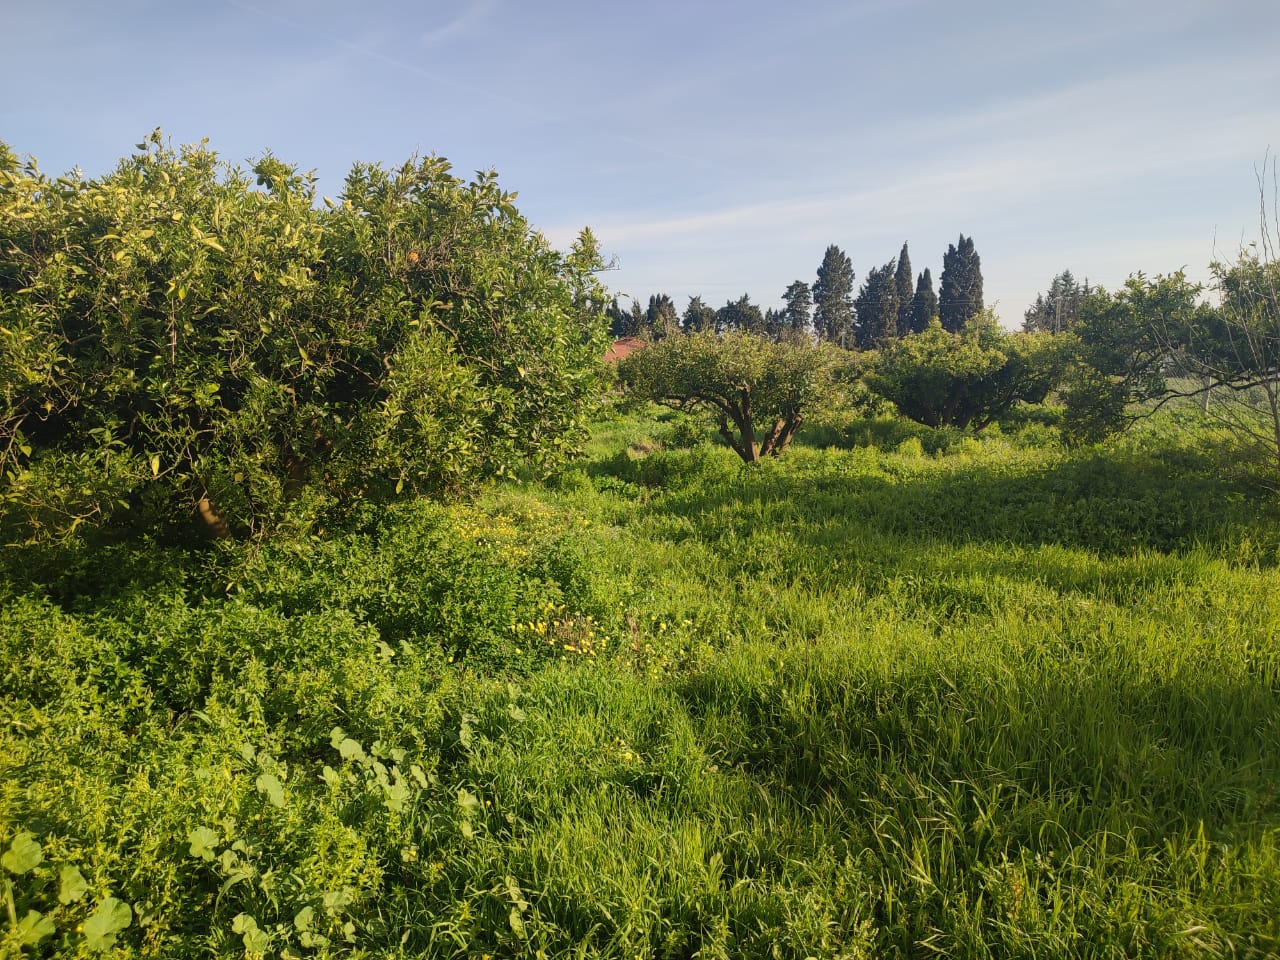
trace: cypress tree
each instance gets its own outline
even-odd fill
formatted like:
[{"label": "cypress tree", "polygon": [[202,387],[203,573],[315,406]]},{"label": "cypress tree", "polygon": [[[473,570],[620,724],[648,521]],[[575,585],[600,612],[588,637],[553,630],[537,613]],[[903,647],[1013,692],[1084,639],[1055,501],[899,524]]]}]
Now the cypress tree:
[{"label": "cypress tree", "polygon": [[813,322],[819,338],[850,347],[854,321],[853,292],[854,275],[851,259],[835,244],[828,246],[817,272],[817,279],[813,288],[813,298],[815,306]]},{"label": "cypress tree", "polygon": [[870,270],[855,302],[857,320],[856,343],[861,350],[882,347],[896,337],[899,305],[894,260],[880,267]]},{"label": "cypress tree", "polygon": [[663,294],[650,295],[645,321],[647,328],[654,339],[659,339],[677,331],[679,326],[678,316],[674,303],[669,295]]},{"label": "cypress tree", "polygon": [[610,336],[616,339],[633,335],[631,321],[628,313],[620,307],[618,299],[615,297],[606,309],[605,314],[609,321]]},{"label": "cypress tree", "polygon": [[628,332],[624,335],[634,337],[642,337],[649,333],[646,314],[641,307],[638,300],[633,300],[629,317]]},{"label": "cypress tree", "polygon": [[766,309],[763,316],[763,325],[764,335],[774,342],[782,342],[785,325],[783,313],[771,307]]},{"label": "cypress tree", "polygon": [[898,302],[898,314],[896,328],[896,336],[903,336],[911,332],[912,328],[911,318],[914,295],[913,275],[908,250],[908,244],[904,242],[897,263],[897,271],[895,277]]},{"label": "cypress tree", "polygon": [[960,234],[958,245],[950,245],[945,255],[939,294],[939,318],[944,328],[952,332],[959,332],[967,321],[983,309],[982,278],[979,258],[972,239]]},{"label": "cypress tree", "polygon": [[910,332],[915,333],[923,332],[938,315],[938,298],[933,289],[933,283],[930,270],[926,268],[919,276],[911,306]]}]

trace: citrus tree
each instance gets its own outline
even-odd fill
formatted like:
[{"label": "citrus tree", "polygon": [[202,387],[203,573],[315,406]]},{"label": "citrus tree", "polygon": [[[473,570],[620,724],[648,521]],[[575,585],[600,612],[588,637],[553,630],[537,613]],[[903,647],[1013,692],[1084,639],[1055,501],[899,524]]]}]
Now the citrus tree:
[{"label": "citrus tree", "polygon": [[358,165],[339,199],[318,202],[312,177],[267,154],[248,173],[221,161],[204,143],[172,150],[157,132],[105,177],[49,177],[5,148],[0,154],[0,487],[8,516],[54,532],[145,507],[174,519],[195,510],[211,533],[267,529],[289,498],[310,487],[333,497],[388,496],[407,490],[442,491],[531,460],[547,467],[568,454],[581,436],[599,382],[603,329],[595,243],[586,232],[570,254],[561,255],[527,224],[491,174],[464,183],[438,158],[411,161],[395,171]]},{"label": "citrus tree", "polygon": [[1045,334],[1004,333],[989,310],[971,319],[960,333],[948,333],[936,319],[923,332],[898,339],[885,347],[874,361],[865,381],[872,391],[893,402],[904,416],[931,427],[950,426],[979,430],[1000,418],[1019,402],[1041,403],[1060,379],[1067,357],[1066,343]]}]

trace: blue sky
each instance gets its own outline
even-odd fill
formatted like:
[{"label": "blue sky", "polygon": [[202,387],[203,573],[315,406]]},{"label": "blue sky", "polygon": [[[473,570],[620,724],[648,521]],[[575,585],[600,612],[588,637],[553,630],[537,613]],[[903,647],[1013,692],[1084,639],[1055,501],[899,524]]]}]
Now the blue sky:
[{"label": "blue sky", "polygon": [[266,151],[319,174],[321,193],[336,195],[353,160],[399,163],[416,152],[445,155],[462,174],[493,166],[530,220],[562,248],[587,224],[621,266],[605,277],[613,290],[642,297],[665,291],[682,307],[692,293],[717,306],[745,292],[764,306],[776,305],[792,279],[811,281],[828,243],[849,253],[859,280],[909,242],[913,267],[940,273],[943,251],[962,232],[975,238],[988,296],[1009,327],[1061,268],[1115,288],[1133,271],[1168,272],[1183,266],[1197,279],[1258,233],[1257,166],[1280,147],[1280,8],[1276,0],[1040,3],[869,2],[609,3],[466,0],[435,2],[252,0],[61,2],[6,4],[0,59],[8,92],[0,106],[0,138],[50,172],[103,173],[157,125],[179,143],[207,138],[225,158],[240,162]]}]

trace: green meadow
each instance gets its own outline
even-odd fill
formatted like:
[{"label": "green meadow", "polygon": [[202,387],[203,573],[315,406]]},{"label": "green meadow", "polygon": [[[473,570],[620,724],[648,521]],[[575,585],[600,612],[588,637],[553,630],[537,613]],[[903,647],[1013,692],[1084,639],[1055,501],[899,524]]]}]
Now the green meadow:
[{"label": "green meadow", "polygon": [[504,480],[455,503],[407,499],[388,509],[360,506],[283,538],[189,548],[136,539],[7,547],[0,593],[1,956],[821,958],[924,957],[1277,957],[1280,949],[1280,501],[1259,473],[1188,411],[1166,411],[1101,447],[1065,450],[1053,426],[1030,421],[974,436],[873,419],[811,429],[782,457],[747,466],[690,420],[654,409],[599,422],[586,457],[544,482]]}]

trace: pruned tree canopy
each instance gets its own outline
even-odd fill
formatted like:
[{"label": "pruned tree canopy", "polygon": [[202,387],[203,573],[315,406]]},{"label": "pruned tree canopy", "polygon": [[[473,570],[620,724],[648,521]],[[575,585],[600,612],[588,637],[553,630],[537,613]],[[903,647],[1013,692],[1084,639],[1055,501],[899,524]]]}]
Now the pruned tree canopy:
[{"label": "pruned tree canopy", "polygon": [[819,408],[836,406],[841,390],[837,377],[841,351],[828,347],[775,342],[745,333],[700,333],[663,340],[625,358],[618,368],[623,383],[637,396],[682,409],[701,409],[712,416],[722,437],[746,463],[783,452],[802,423]]},{"label": "pruned tree canopy", "polygon": [[986,312],[973,319],[960,334],[949,333],[935,320],[924,332],[899,339],[883,350],[865,381],[873,391],[893,402],[904,416],[931,427],[950,426],[979,430],[1005,415],[1017,402],[1041,403],[1060,378],[1068,355],[1064,343],[1042,334],[1010,334],[1002,332],[991,313]]}]

